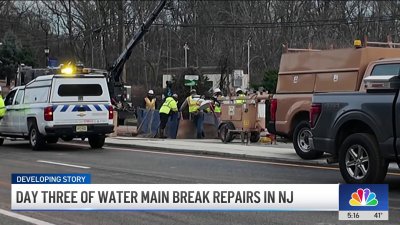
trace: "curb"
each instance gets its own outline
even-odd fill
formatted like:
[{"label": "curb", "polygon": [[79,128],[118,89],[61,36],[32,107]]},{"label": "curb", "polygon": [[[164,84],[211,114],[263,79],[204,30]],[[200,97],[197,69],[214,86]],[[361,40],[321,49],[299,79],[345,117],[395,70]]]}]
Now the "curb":
[{"label": "curb", "polygon": [[217,152],[206,150],[194,150],[178,149],[167,147],[145,146],[138,144],[127,144],[109,143],[105,143],[105,146],[114,147],[122,147],[126,148],[129,147],[134,148],[138,148],[152,152],[152,151],[163,152],[184,153],[196,155],[217,156],[228,158],[237,159],[245,159],[259,161],[269,161],[283,163],[289,163],[294,164],[294,163],[303,165],[314,166],[328,167],[333,168],[339,168],[336,166],[330,165],[321,160],[315,161],[308,161],[292,159],[279,158],[275,157],[259,156],[244,154],[233,153],[221,152]]},{"label": "curb", "polygon": [[[150,152],[161,152],[182,153],[195,155],[216,156],[227,158],[236,159],[244,159],[258,161],[262,162],[267,161],[271,162],[303,165],[310,166],[316,166],[336,169],[339,171],[338,163],[330,164],[326,163],[325,159],[329,157],[326,157],[315,160],[303,160],[299,158],[298,160],[294,159],[280,158],[275,157],[259,156],[243,154],[222,152],[217,152],[206,150],[194,150],[178,149],[167,147],[145,146],[138,144],[129,144],[107,143],[106,141],[105,146],[112,147],[130,148],[147,150],[146,151]],[[389,168],[387,172],[399,173],[399,168]],[[83,143],[80,141],[70,141],[76,143]]]}]

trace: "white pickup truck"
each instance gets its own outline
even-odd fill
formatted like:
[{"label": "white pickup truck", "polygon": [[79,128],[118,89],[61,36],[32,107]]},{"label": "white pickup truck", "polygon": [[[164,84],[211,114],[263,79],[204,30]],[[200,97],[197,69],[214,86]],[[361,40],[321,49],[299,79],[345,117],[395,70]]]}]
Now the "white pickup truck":
[{"label": "white pickup truck", "polygon": [[3,144],[5,137],[28,139],[33,150],[40,150],[44,148],[46,143],[56,143],[60,137],[63,141],[70,141],[74,138],[88,138],[91,148],[101,148],[104,144],[106,134],[113,132],[113,108],[111,104],[106,79],[102,74],[83,74],[81,75],[50,75],[40,76],[30,82],[26,85],[16,87],[9,92],[5,99],[6,111],[5,115],[0,121],[0,145]]}]

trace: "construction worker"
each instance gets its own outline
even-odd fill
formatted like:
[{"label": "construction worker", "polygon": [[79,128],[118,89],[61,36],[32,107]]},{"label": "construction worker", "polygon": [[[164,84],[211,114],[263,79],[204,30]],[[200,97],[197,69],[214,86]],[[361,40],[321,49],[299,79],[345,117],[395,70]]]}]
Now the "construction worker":
[{"label": "construction worker", "polygon": [[156,106],[156,98],[154,96],[154,92],[153,90],[149,90],[146,97],[144,99],[144,103],[146,110],[155,110]]},{"label": "construction worker", "polygon": [[203,128],[204,114],[199,109],[200,104],[201,100],[197,95],[196,89],[192,89],[190,92],[190,96],[187,97],[181,106],[180,110],[181,112],[186,108],[184,107],[188,106],[190,117],[191,119],[194,123],[196,127],[196,135],[198,139],[202,139],[204,135]]},{"label": "construction worker", "polygon": [[237,88],[236,91],[236,95],[237,97],[235,101],[236,104],[242,104],[246,103],[245,96],[245,95],[242,89],[241,88]]},{"label": "construction worker", "polygon": [[218,118],[221,114],[221,102],[217,99],[221,97],[222,97],[222,93],[220,89],[219,88],[215,88],[217,89],[214,89],[214,95],[212,99],[213,99],[214,112]]},{"label": "construction worker", "polygon": [[4,116],[6,112],[6,109],[3,97],[2,96],[2,90],[0,86],[0,118],[1,120]]},{"label": "construction worker", "polygon": [[177,103],[178,97],[178,95],[177,94],[173,94],[172,97],[167,97],[165,101],[161,107],[159,111],[160,119],[159,137],[162,138],[166,138],[165,134],[164,136],[164,131],[169,118],[173,113],[177,113],[178,111]]}]

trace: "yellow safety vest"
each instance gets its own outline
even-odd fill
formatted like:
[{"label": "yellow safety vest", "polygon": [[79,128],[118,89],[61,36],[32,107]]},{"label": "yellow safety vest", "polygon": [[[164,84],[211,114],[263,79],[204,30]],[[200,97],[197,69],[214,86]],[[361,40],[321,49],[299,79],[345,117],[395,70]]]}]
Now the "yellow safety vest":
[{"label": "yellow safety vest", "polygon": [[4,101],[1,95],[0,96],[0,117],[4,117],[6,111],[6,107],[5,106]]},{"label": "yellow safety vest", "polygon": [[187,102],[189,107],[189,113],[193,113],[198,111],[199,107],[199,102],[198,100],[194,100],[191,95],[187,98]]},{"label": "yellow safety vest", "polygon": [[221,106],[219,106],[215,105],[214,110],[215,113],[221,113]]},{"label": "yellow safety vest", "polygon": [[154,98],[150,100],[148,97],[146,97],[144,98],[146,105],[146,109],[149,110],[155,110],[155,105],[156,99]]},{"label": "yellow safety vest", "polygon": [[246,97],[245,96],[244,94],[239,94],[238,99],[236,99],[235,103],[238,104],[242,104],[246,103],[246,100],[242,98]]},{"label": "yellow safety vest", "polygon": [[159,113],[169,114],[171,110],[175,112],[179,111],[178,110],[177,105],[177,103],[173,97],[168,97],[165,101],[161,107],[159,111]]}]

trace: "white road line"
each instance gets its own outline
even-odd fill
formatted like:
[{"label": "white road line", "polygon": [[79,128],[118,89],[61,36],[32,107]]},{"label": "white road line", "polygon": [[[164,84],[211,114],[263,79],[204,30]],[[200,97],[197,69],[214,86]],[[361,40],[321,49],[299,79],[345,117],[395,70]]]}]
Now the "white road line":
[{"label": "white road line", "polygon": [[86,169],[90,169],[91,167],[82,166],[78,165],[68,164],[64,163],[56,162],[41,160],[37,160],[37,162],[42,163],[44,163],[56,165],[65,166],[77,168]]},{"label": "white road line", "polygon": [[54,225],[56,224],[46,222],[41,220],[36,219],[31,217],[16,213],[9,211],[5,211],[7,210],[0,209],[0,214],[1,214],[17,219],[30,223],[37,225]]}]

